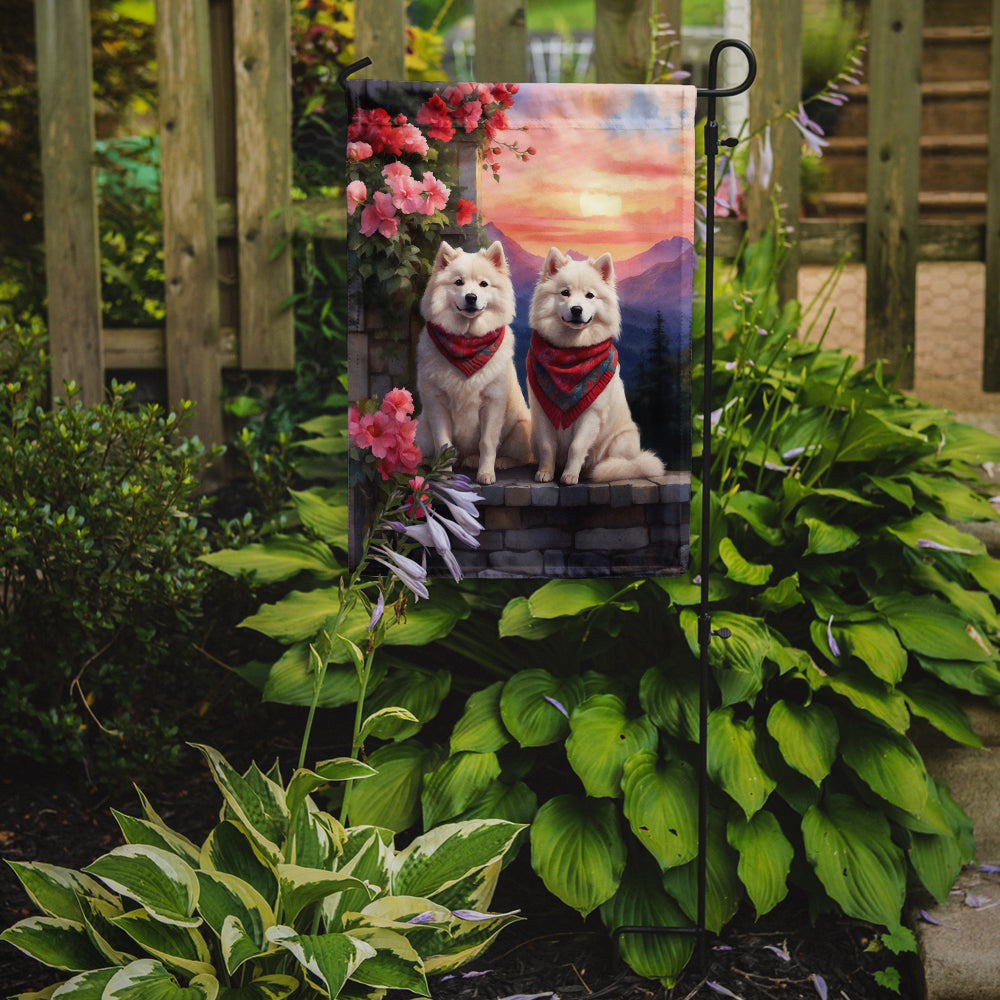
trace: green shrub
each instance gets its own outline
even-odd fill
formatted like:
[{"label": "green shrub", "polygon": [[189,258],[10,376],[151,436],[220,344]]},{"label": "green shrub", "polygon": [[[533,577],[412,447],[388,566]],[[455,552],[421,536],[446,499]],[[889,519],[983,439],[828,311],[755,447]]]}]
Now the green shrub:
[{"label": "green shrub", "polygon": [[6,929],[0,937],[52,968],[75,974],[58,991],[67,996],[227,998],[233,1000],[336,997],[377,999],[393,988],[428,997],[427,974],[448,972],[476,958],[517,913],[487,913],[502,863],[522,827],[499,821],[448,825],[397,850],[390,831],[362,826],[347,829],[313,803],[311,794],[329,783],[369,778],[373,769],[353,759],[339,758],[296,770],[286,787],[276,766],[265,774],[255,764],[241,776],[212,748],[201,747],[225,802],[222,817],[201,846],[167,827],[142,796],[143,819],[115,813],[127,842],[78,872],[48,864],[18,861],[10,865],[41,912]]},{"label": "green shrub", "polygon": [[113,385],[104,403],[83,407],[72,384],[51,409],[43,408],[45,364],[38,325],[0,324],[0,528],[0,671],[3,677],[0,734],[13,758],[57,764],[83,759],[96,769],[127,767],[130,761],[162,762],[160,755],[176,753],[176,732],[154,711],[157,692],[181,675],[190,661],[186,640],[196,626],[207,575],[198,558],[207,548],[205,531],[197,522],[204,503],[194,498],[207,457],[205,446],[185,434],[186,403],[177,415],[152,406],[129,409],[130,386]]}]

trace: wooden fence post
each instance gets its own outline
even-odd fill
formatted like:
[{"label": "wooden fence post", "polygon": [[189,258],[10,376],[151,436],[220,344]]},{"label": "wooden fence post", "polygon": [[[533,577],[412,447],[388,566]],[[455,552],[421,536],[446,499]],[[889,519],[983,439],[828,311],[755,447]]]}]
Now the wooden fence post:
[{"label": "wooden fence post", "polygon": [[474,0],[475,76],[478,81],[519,82],[527,79],[527,40],[525,6],[524,0]]},{"label": "wooden fence post", "polygon": [[81,390],[80,399],[86,406],[100,402],[104,394],[98,233],[94,160],[93,85],[89,0],[35,0],[42,167],[44,182],[44,218],[49,337],[52,360],[51,382],[53,395],[63,396],[63,381],[75,381]]},{"label": "wooden fence post", "polygon": [[[288,209],[291,201],[292,152],[291,145],[290,9],[287,0],[250,0],[233,5],[233,28],[236,98],[237,226],[240,306],[239,345],[240,366],[245,369],[294,369],[294,319],[291,309],[281,306],[293,292],[293,273]],[[287,246],[275,257],[274,250],[283,240]]]},{"label": "wooden fence post", "polygon": [[[797,106],[801,98],[801,64],[802,8],[800,0],[761,0],[751,6],[751,39],[759,69],[755,84],[749,91],[750,131],[754,132],[766,122]],[[800,252],[799,243],[800,165],[802,137],[795,125],[786,118],[780,118],[770,127],[774,167],[766,190],[757,178],[747,193],[748,236],[752,241],[762,237],[774,219],[773,200],[779,202],[781,225],[794,228],[793,243],[777,280],[779,299],[786,301],[797,297]],[[740,123],[734,123],[728,131],[733,134]]]},{"label": "wooden fence post", "polygon": [[900,370],[900,388],[913,387],[916,308],[916,270],[918,249],[922,31],[923,27],[923,0],[872,0],[870,11],[869,104],[867,169],[866,302],[865,359],[869,361],[881,358]]},{"label": "wooden fence post", "polygon": [[651,0],[595,0],[595,40],[594,59],[597,82],[638,84],[646,81],[649,69]]},{"label": "wooden fence post", "polygon": [[360,59],[366,56],[372,59],[373,64],[355,74],[357,79],[406,80],[405,57],[405,35],[406,25],[405,0],[355,0],[355,58]]},{"label": "wooden fence post", "polygon": [[990,392],[1000,391],[1000,2],[994,0],[992,10],[992,29],[988,142],[987,202],[985,255],[986,266],[985,319],[983,365],[983,390]]},{"label": "wooden fence post", "polygon": [[198,403],[191,430],[205,442],[218,443],[223,439],[220,386],[218,256],[214,173],[213,108],[211,82],[209,13],[207,0],[158,0],[156,26],[159,85],[162,188],[164,224],[164,265],[166,281],[166,359],[169,403],[174,404],[184,398]]}]

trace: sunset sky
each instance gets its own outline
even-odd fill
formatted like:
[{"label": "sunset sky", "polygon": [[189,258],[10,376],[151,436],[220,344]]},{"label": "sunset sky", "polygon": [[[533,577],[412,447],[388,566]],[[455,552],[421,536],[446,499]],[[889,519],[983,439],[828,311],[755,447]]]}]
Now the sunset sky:
[{"label": "sunset sky", "polygon": [[[513,128],[500,136],[522,148],[535,147],[537,154],[522,163],[505,148],[499,157],[500,183],[484,172],[479,199],[483,221],[491,221],[531,253],[544,255],[551,246],[596,255],[609,250],[617,261],[636,255],[661,240],[678,235],[692,239],[693,200],[694,88],[671,86],[640,87],[609,85],[585,87],[523,84],[508,115]],[[527,124],[527,132],[513,130]]]}]

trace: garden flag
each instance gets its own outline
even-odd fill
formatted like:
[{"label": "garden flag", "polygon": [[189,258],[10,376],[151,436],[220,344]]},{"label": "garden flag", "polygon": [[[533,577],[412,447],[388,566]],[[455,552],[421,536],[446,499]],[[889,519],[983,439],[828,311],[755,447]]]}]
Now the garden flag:
[{"label": "garden flag", "polygon": [[[695,198],[695,88],[674,86],[348,81],[347,189],[350,303],[348,324],[353,560],[374,531],[389,549],[396,531],[402,550],[432,573],[487,577],[587,577],[679,574],[688,560],[691,440],[690,370]],[[452,529],[454,490],[460,489],[480,523]]]}]

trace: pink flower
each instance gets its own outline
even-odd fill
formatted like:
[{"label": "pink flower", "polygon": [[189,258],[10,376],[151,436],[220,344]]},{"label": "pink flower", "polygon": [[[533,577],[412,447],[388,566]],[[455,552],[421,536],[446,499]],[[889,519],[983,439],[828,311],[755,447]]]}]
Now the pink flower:
[{"label": "pink flower", "polygon": [[396,217],[396,209],[391,195],[383,192],[376,192],[373,196],[373,203],[366,206],[362,211],[360,231],[363,236],[371,236],[377,231],[386,238],[391,238],[396,232],[400,221]]},{"label": "pink flower", "polygon": [[491,114],[485,124],[485,131],[489,139],[493,139],[497,132],[509,128],[510,122],[504,111],[498,109]]},{"label": "pink flower", "polygon": [[419,124],[430,126],[427,130],[427,137],[437,139],[447,142],[454,136],[455,130],[451,122],[447,106],[439,94],[432,94],[419,111],[416,119]]},{"label": "pink flower", "polygon": [[452,118],[456,125],[463,125],[466,133],[472,132],[475,128],[479,121],[482,113],[482,105],[479,101],[473,100],[463,104],[452,112]]},{"label": "pink flower", "polygon": [[458,199],[457,204],[457,217],[456,221],[458,226],[463,226],[467,225],[472,221],[476,214],[477,208],[474,202],[464,199]]},{"label": "pink flower", "polygon": [[452,108],[456,108],[463,103],[466,97],[476,91],[476,84],[469,82],[460,82],[445,89],[442,93],[443,100]]},{"label": "pink flower", "polygon": [[389,186],[392,193],[392,201],[394,206],[405,214],[423,212],[424,201],[423,194],[423,188],[422,183],[411,176],[407,175],[389,181]]},{"label": "pink flower", "polygon": [[348,411],[348,426],[349,442],[360,446],[367,447],[367,445],[361,445],[359,439],[359,435],[363,433],[361,422],[361,414],[358,406],[352,404]]},{"label": "pink flower", "polygon": [[363,204],[367,199],[367,189],[365,183],[359,180],[356,180],[349,183],[346,189],[348,214],[353,215],[355,210],[359,204]]},{"label": "pink flower", "polygon": [[400,178],[412,176],[410,167],[401,161],[397,160],[386,165],[382,171],[382,175],[391,186],[394,180]]},{"label": "pink flower", "polygon": [[352,141],[347,143],[347,159],[354,161],[358,161],[370,158],[373,154],[372,146],[368,143],[363,141]]},{"label": "pink flower", "polygon": [[394,388],[385,395],[381,405],[381,410],[391,415],[398,423],[402,424],[408,420],[409,415],[413,413],[414,405],[411,393],[406,388]]},{"label": "pink flower", "polygon": [[436,179],[431,172],[427,171],[423,176],[423,189],[427,196],[426,202],[421,210],[422,214],[432,215],[435,210],[443,210],[447,204],[450,193],[450,189],[442,182]]},{"label": "pink flower", "polygon": [[428,143],[422,132],[413,124],[406,123],[396,128],[396,138],[401,147],[401,151],[412,153],[423,157],[428,151]]}]

